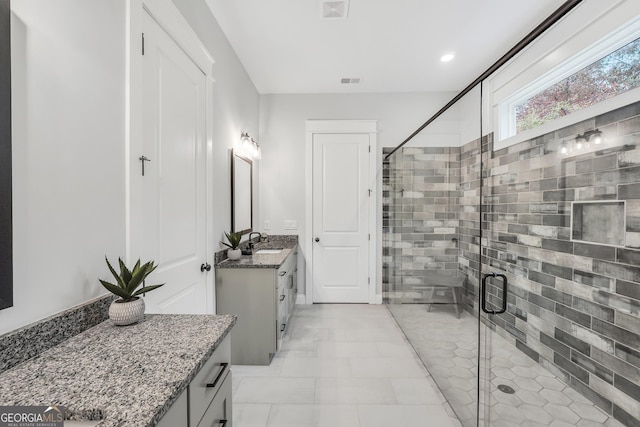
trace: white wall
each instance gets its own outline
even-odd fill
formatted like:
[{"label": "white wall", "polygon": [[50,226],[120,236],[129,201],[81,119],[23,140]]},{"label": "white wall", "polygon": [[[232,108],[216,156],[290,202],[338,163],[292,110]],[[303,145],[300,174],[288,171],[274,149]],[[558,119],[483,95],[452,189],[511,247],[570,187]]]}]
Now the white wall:
[{"label": "white wall", "polygon": [[[58,0],[36,2],[12,1],[13,214],[14,220],[14,307],[0,311],[0,335],[106,293],[96,278],[108,276],[103,257],[116,258],[125,253],[125,136],[126,2],[110,0]],[[230,226],[230,148],[243,130],[258,135],[259,95],[204,2],[193,0],[174,0],[215,59],[214,112],[214,180],[209,187],[214,199],[214,220],[211,243],[218,250],[218,241]]]},{"label": "white wall", "polygon": [[11,1],[12,17],[13,199],[14,281],[14,307],[0,311],[0,334],[9,331],[75,305],[104,293],[96,278],[104,271],[104,256],[115,257],[124,252],[125,218],[124,178],[125,10],[124,3],[111,0],[57,0],[53,2]]},{"label": "white wall", "polygon": [[[260,217],[256,229],[263,232],[265,220],[271,222],[269,234],[298,234],[301,242],[312,236],[305,236],[305,204],[306,200],[305,185],[305,119],[365,119],[378,120],[378,147],[392,147],[401,142],[426,120],[452,98],[455,93],[403,94],[390,94],[276,95],[262,95],[260,111],[260,141],[262,148],[262,157],[260,175]],[[459,145],[457,115],[452,112],[427,130],[416,137],[411,145]],[[304,267],[307,256],[302,250],[299,265],[299,287],[301,295],[305,293],[304,276]],[[297,230],[284,230],[284,220],[297,220]],[[381,156],[378,152],[378,166],[382,164]]]}]

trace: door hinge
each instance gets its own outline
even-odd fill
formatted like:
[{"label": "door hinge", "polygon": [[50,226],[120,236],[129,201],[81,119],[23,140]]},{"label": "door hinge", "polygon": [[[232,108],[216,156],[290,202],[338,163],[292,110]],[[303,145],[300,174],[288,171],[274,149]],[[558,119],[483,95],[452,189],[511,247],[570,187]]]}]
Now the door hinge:
[{"label": "door hinge", "polygon": [[144,56],[145,50],[145,46],[144,33],[142,33],[141,42],[141,49],[142,47],[141,51],[143,56]]},{"label": "door hinge", "polygon": [[368,284],[370,284],[370,277],[368,277]]},{"label": "door hinge", "polygon": [[370,242],[371,238],[371,236],[369,233],[368,235],[368,239]]},{"label": "door hinge", "polygon": [[368,189],[368,196],[371,197],[371,194],[372,190],[370,189]]},{"label": "door hinge", "polygon": [[369,144],[368,149],[369,154],[371,151],[371,147]]}]

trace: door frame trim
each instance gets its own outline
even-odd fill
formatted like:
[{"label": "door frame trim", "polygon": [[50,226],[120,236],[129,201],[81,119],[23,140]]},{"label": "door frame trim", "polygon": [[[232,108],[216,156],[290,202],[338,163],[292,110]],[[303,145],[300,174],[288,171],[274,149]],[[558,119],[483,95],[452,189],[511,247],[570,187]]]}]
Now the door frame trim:
[{"label": "door frame trim", "polygon": [[[125,257],[129,262],[133,262],[131,229],[134,222],[134,213],[132,209],[132,176],[139,171],[138,157],[141,150],[143,127],[142,121],[143,111],[143,66],[141,53],[143,26],[143,13],[148,13],[188,56],[205,76],[205,177],[204,190],[206,199],[205,204],[205,257],[213,264],[213,249],[215,241],[211,225],[214,218],[213,200],[210,196],[213,177],[213,93],[215,80],[213,74],[214,58],[183,16],[171,0],[126,0],[126,27],[125,114],[126,118],[125,129],[125,203]],[[206,280],[207,302],[206,307],[207,313],[215,313],[214,274],[208,274]]]},{"label": "door frame trim", "polygon": [[369,243],[369,304],[381,304],[381,299],[377,293],[378,283],[378,270],[376,266],[377,252],[377,239],[378,241],[376,210],[378,197],[376,173],[377,169],[376,165],[378,148],[377,143],[377,120],[305,120],[306,131],[305,154],[305,192],[306,196],[305,209],[305,230],[306,240],[302,245],[306,254],[305,259],[306,264],[305,275],[305,304],[313,304],[313,159],[313,134],[331,134],[364,133],[369,134],[371,152],[369,158],[369,180],[371,192],[369,203],[369,232],[371,236]]}]

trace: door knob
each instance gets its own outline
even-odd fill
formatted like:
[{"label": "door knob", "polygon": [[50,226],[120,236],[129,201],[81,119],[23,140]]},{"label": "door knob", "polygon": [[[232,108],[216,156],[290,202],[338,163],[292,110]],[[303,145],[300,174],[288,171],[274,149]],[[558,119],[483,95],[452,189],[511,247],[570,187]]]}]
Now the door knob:
[{"label": "door knob", "polygon": [[319,242],[320,240],[317,236],[315,239],[315,242]]},{"label": "door knob", "polygon": [[211,265],[207,263],[203,263],[200,268],[201,272],[207,271],[207,272],[211,270]]}]

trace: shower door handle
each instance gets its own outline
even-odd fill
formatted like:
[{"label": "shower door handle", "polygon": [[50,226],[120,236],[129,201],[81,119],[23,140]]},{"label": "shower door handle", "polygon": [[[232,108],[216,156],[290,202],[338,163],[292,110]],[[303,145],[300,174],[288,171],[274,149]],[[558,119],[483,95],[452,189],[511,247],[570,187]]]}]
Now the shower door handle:
[{"label": "shower door handle", "polygon": [[[481,308],[485,313],[490,314],[500,314],[506,312],[507,308],[507,284],[508,284],[506,276],[503,274],[493,273],[489,273],[484,275],[481,284]],[[486,305],[486,282],[489,277],[498,277],[502,279],[502,291],[503,289],[502,306],[500,310],[487,309]]]}]

